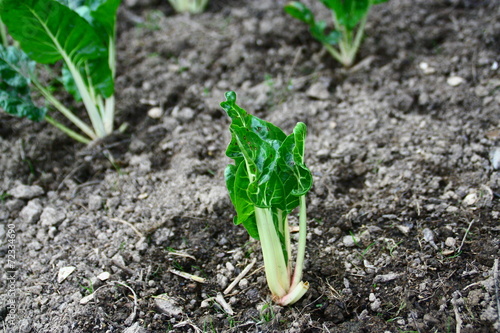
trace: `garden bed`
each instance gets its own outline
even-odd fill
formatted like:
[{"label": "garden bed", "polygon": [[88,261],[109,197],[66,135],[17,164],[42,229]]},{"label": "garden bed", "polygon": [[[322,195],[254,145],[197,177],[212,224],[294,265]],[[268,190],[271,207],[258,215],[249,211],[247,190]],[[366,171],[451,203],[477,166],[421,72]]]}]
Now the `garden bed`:
[{"label": "garden bed", "polygon": [[[2,268],[9,265],[7,235],[15,235],[15,269],[7,271],[1,281],[1,316],[7,318],[9,301],[15,300],[15,332],[409,332],[492,332],[500,330],[498,264],[500,253],[500,177],[498,161],[500,142],[500,55],[500,5],[497,1],[439,0],[393,0],[373,8],[355,68],[342,69],[308,33],[307,27],[285,15],[282,0],[236,1],[212,0],[205,14],[189,16],[175,14],[165,1],[125,1],[118,14],[117,122],[130,124],[126,130],[89,146],[76,143],[46,123],[32,123],[0,114],[0,224]],[[243,228],[232,224],[234,213],[224,182],[224,168],[231,160],[224,155],[230,137],[227,117],[219,105],[227,90],[235,90],[240,106],[290,132],[298,120],[308,124],[305,160],[315,179],[308,197],[308,239],[304,277],[311,289],[298,303],[284,308],[272,305],[265,279],[259,243],[251,240]],[[252,268],[230,292],[223,291],[252,262]],[[307,1],[319,16],[329,19],[319,1]],[[68,277],[57,276],[66,267],[75,267]],[[204,282],[180,276],[179,272],[203,278]]]}]

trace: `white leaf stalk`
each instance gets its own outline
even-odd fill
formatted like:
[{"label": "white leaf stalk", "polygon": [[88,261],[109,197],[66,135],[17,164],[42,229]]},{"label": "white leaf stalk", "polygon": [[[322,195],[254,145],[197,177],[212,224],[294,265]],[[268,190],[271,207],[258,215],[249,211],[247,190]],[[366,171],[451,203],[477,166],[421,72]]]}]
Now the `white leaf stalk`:
[{"label": "white leaf stalk", "polygon": [[278,225],[283,228],[285,239],[285,249],[288,260],[286,260],[278,235],[278,230],[276,230],[271,209],[261,208],[256,207],[255,210],[257,225],[261,243],[267,282],[273,296],[273,300],[278,304],[283,306],[290,305],[298,301],[306,292],[309,288],[308,282],[302,282],[302,276],[305,256],[306,236],[306,209],[305,196],[300,196],[300,202],[299,225],[299,239],[295,267],[292,275],[291,256],[292,258],[288,220],[286,216],[282,217],[281,210],[275,215],[278,219]]},{"label": "white leaf stalk", "polygon": [[169,0],[170,3],[175,10],[180,13],[184,13],[186,12],[196,14],[203,12],[208,3],[208,0]]},{"label": "white leaf stalk", "polygon": [[[87,75],[88,86],[78,68],[80,66],[74,62],[61,44],[45,23],[37,14],[33,12],[34,15],[45,30],[47,34],[52,40],[62,57],[72,75],[90,119],[92,124],[93,130],[66,108],[49,92],[39,84],[35,83],[37,87],[52,105],[56,108],[86,134],[90,139],[94,140],[98,138],[102,138],[112,133],[113,129],[114,113],[115,104],[114,95],[104,99],[96,91],[92,85],[90,75]],[[83,137],[51,118],[46,118],[50,123],[62,130],[75,139],[84,143],[89,143],[90,141]],[[109,53],[108,60],[114,79],[115,71],[115,42],[113,36],[109,41]],[[84,71],[89,72],[86,66]]]}]

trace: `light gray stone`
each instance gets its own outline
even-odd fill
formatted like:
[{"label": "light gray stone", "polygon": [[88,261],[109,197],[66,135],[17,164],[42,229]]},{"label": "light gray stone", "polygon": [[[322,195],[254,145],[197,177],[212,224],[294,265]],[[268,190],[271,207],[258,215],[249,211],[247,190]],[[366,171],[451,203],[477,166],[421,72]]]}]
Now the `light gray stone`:
[{"label": "light gray stone", "polygon": [[187,122],[194,118],[195,114],[194,110],[188,107],[178,108],[180,107],[175,107],[172,112],[172,116],[180,122],[183,123]]},{"label": "light gray stone", "polygon": [[43,207],[38,199],[34,199],[34,200],[29,201],[27,205],[22,209],[19,216],[26,223],[35,224],[39,219],[41,215]]},{"label": "light gray stone", "polygon": [[397,279],[399,276],[399,274],[395,273],[387,273],[389,274],[379,275],[375,276],[373,283],[383,283],[391,281]]},{"label": "light gray stone", "polygon": [[12,189],[7,193],[11,194],[14,198],[20,199],[24,199],[27,200],[40,196],[44,194],[44,190],[39,186],[35,185],[32,186],[26,185],[21,184]]},{"label": "light gray stone", "polygon": [[317,82],[310,86],[306,93],[308,95],[306,96],[317,99],[324,100],[328,99],[330,97],[330,93],[328,90],[328,82]]},{"label": "light gray stone", "polygon": [[64,210],[60,209],[56,210],[55,208],[51,207],[46,207],[43,211],[40,217],[41,225],[44,226],[53,226],[58,224],[62,222],[66,217]]},{"label": "light gray stone", "polygon": [[19,199],[11,199],[13,200],[8,200],[5,204],[6,207],[8,211],[13,212],[19,211],[24,205],[24,201]]},{"label": "light gray stone", "polygon": [[155,299],[155,304],[159,310],[159,311],[173,317],[180,315],[183,311],[181,307],[180,308],[172,298],[165,294],[160,294],[162,295],[158,295]]},{"label": "light gray stone", "polygon": [[360,238],[356,236],[352,235],[347,235],[349,236],[344,236],[342,239],[344,246],[348,247],[352,247],[356,245],[356,244],[360,242]]},{"label": "light gray stone", "polygon": [[90,195],[88,201],[88,207],[90,211],[97,211],[101,209],[102,207],[103,202],[103,198],[101,196],[97,195]]},{"label": "light gray stone", "polygon": [[0,224],[0,243],[5,240],[6,231],[6,227],[5,224]]}]

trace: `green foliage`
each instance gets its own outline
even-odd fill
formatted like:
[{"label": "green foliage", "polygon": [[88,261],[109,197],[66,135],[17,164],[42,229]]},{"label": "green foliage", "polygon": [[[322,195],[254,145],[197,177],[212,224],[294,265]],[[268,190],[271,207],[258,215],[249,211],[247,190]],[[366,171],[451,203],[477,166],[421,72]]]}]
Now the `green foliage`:
[{"label": "green foliage", "polygon": [[[268,283],[273,295],[284,305],[297,301],[307,289],[307,285],[300,281],[302,273],[303,259],[305,248],[306,213],[305,206],[305,195],[312,186],[312,175],[304,163],[306,128],[305,123],[298,123],[291,134],[287,135],[277,126],[249,114],[236,104],[236,95],[233,91],[225,93],[226,101],[220,104],[231,119],[230,130],[232,137],[225,154],[234,160],[235,164],[228,165],[225,171],[226,186],[237,214],[233,223],[243,225],[251,237],[261,240]],[[297,256],[296,270],[292,277],[290,263],[291,251],[289,229],[287,215],[300,205],[300,220],[299,250]],[[298,291],[295,296],[294,290]]]},{"label": "green foliage", "polygon": [[[308,25],[312,36],[323,44],[333,57],[347,67],[353,64],[356,54],[359,48],[364,31],[366,22],[371,6],[388,1],[389,0],[318,0],[327,8],[332,12],[332,18],[334,25],[333,31],[327,32],[327,25],[325,21],[316,20],[312,11],[306,6],[300,2],[292,1],[285,6],[285,11],[290,15]],[[338,45],[338,48],[334,48],[333,45]]]},{"label": "green foliage", "polygon": [[[7,27],[10,35],[19,43],[20,47],[26,54],[21,57],[25,61],[32,60],[42,64],[53,64],[59,61],[64,61],[62,80],[67,90],[78,100],[82,100],[92,123],[92,129],[61,104],[51,93],[49,89],[40,84],[33,75],[34,66],[29,67],[33,70],[28,77],[32,83],[50,103],[87,135],[89,139],[85,138],[47,116],[47,120],[73,137],[83,142],[110,134],[113,130],[114,108],[115,38],[116,12],[121,0],[0,0],[0,17]],[[31,114],[26,111],[17,113],[18,115]],[[1,105],[5,109],[13,107]]]},{"label": "green foliage", "polygon": [[36,63],[32,61],[20,50],[12,46],[6,47],[0,44],[0,106],[8,113],[18,117],[26,117],[31,120],[36,121],[40,121],[44,119],[46,113],[46,109],[35,106],[31,100],[30,89],[31,80],[34,76],[35,67]]},{"label": "green foliage", "polygon": [[230,129],[232,138],[226,152],[227,156],[235,160],[235,164],[228,165],[225,171],[226,184],[232,201],[237,212],[235,224],[243,224],[253,238],[259,239],[254,213],[255,207],[280,209],[284,214],[288,214],[299,205],[298,197],[305,194],[312,185],[312,177],[303,160],[306,131],[305,123],[298,123],[292,134],[287,136],[281,129],[270,123],[249,114],[236,104],[236,95],[233,91],[226,93],[227,101],[220,104],[232,119]]},{"label": "green foliage", "polygon": [[169,0],[169,1],[172,6],[177,12],[182,13],[186,12],[196,14],[203,12],[208,3],[208,0]]}]

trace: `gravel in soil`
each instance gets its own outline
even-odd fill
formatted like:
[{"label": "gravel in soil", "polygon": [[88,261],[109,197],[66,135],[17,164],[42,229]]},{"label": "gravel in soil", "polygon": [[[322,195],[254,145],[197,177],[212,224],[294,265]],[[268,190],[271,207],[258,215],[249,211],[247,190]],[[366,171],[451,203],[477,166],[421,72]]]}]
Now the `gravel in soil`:
[{"label": "gravel in soil", "polygon": [[[282,10],[285,1],[212,1],[206,12],[198,16],[176,15],[164,1],[125,1],[119,11],[117,97],[117,123],[128,122],[128,130],[87,147],[75,143],[45,123],[34,124],[0,114],[0,262],[2,266],[0,318],[5,332],[404,332],[494,332],[500,330],[498,264],[500,255],[499,90],[500,4],[496,1],[424,1],[396,0],[374,7],[367,25],[366,36],[354,69],[340,68],[308,34],[306,27],[289,19]],[[265,280],[259,243],[250,239],[243,228],[231,224],[234,213],[225,188],[222,171],[230,160],[223,155],[229,139],[228,120],[219,105],[226,90],[236,90],[241,107],[290,131],[298,120],[308,124],[306,161],[314,176],[314,186],[308,196],[308,239],[304,277],[311,289],[298,303],[285,309],[272,304]],[[253,267],[228,294],[223,291],[251,263]],[[328,18],[319,1],[307,1],[320,17]],[[14,237],[15,253],[9,251],[9,237]]]}]

